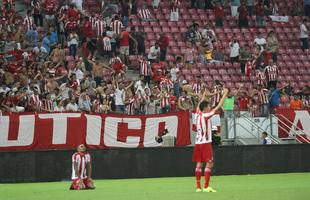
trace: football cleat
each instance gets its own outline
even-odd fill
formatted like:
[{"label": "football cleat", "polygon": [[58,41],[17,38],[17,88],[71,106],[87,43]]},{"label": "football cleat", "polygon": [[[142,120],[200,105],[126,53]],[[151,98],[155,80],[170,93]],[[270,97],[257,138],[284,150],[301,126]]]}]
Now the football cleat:
[{"label": "football cleat", "polygon": [[203,192],[218,192],[216,190],[210,187],[206,188],[203,188]]}]

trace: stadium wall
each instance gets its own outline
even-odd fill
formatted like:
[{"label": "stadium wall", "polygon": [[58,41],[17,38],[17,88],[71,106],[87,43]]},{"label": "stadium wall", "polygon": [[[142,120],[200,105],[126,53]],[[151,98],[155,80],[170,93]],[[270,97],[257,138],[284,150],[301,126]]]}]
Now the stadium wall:
[{"label": "stadium wall", "polygon": [[[101,179],[132,178],[193,176],[193,171],[194,165],[191,161],[193,148],[188,147],[186,148],[155,148],[133,149],[113,149],[91,150],[93,162],[93,179]],[[247,146],[226,146],[214,148],[214,155],[216,164],[213,175],[228,175],[251,174],[274,173],[303,172],[310,172],[310,145],[293,145],[275,145],[263,146],[259,145]],[[15,182],[61,181],[70,179],[71,171],[71,155],[75,152],[58,150],[56,151],[40,151],[10,152],[0,153],[0,183]]]}]

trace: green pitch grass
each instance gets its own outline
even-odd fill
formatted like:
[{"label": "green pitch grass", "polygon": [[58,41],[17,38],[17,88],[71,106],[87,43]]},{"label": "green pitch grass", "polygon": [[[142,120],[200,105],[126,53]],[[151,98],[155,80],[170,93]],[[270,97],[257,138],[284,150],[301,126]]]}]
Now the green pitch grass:
[{"label": "green pitch grass", "polygon": [[195,177],[142,179],[106,180],[95,180],[96,190],[90,191],[68,191],[69,182],[36,183],[22,184],[0,184],[0,199],[5,200],[95,200],[150,200],[154,199],[159,200],[234,200],[310,200],[310,173],[298,173],[294,174],[251,175],[245,176],[214,176],[211,180],[211,185],[219,191],[216,193],[195,193]]}]

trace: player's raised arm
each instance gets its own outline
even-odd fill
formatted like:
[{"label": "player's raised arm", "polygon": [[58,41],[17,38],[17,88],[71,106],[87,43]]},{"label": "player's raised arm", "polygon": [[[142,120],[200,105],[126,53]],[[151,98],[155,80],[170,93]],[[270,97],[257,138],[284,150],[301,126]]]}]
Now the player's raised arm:
[{"label": "player's raised arm", "polygon": [[228,89],[226,88],[224,88],[223,91],[223,95],[219,103],[214,109],[215,113],[217,111],[223,106],[225,98],[226,98],[228,93]]}]

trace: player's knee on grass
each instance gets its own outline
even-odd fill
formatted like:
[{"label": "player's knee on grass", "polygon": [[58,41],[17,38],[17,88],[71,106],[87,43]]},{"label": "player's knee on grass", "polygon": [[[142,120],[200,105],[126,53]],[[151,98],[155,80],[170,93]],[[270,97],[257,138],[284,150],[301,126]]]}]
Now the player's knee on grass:
[{"label": "player's knee on grass", "polygon": [[70,190],[81,190],[86,188],[85,184],[84,184],[83,180],[77,179],[76,179],[72,181],[70,188]]},{"label": "player's knee on grass", "polygon": [[95,189],[94,183],[92,179],[85,179],[84,181],[85,189]]}]

